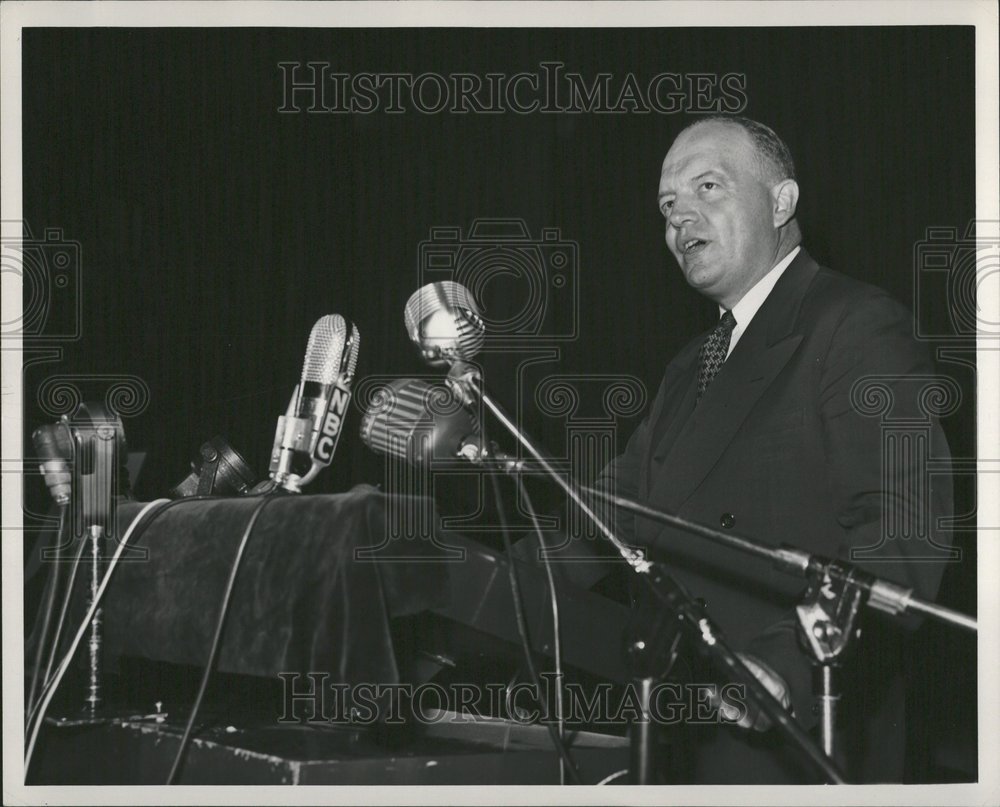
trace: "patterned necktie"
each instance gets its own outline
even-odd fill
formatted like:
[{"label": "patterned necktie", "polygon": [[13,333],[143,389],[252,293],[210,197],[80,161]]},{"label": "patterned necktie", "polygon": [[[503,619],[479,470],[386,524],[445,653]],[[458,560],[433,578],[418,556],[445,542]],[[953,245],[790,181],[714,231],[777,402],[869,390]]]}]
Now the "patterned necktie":
[{"label": "patterned necktie", "polygon": [[726,311],[717,325],[704,341],[699,352],[698,389],[696,399],[700,400],[705,391],[720,369],[726,358],[733,330],[736,324],[735,319],[731,311]]}]

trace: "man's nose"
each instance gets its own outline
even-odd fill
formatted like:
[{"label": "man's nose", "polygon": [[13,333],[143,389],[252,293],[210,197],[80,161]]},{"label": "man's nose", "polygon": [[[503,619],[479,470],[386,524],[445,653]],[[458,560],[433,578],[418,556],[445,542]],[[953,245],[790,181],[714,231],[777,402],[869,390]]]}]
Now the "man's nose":
[{"label": "man's nose", "polygon": [[679,228],[685,224],[690,222],[697,218],[697,209],[689,202],[677,198],[671,211],[668,217],[669,222],[674,228]]}]

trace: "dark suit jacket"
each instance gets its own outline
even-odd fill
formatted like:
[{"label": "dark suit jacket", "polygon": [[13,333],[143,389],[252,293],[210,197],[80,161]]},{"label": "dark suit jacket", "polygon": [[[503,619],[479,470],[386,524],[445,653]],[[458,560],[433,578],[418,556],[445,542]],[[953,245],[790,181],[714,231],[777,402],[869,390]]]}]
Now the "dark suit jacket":
[{"label": "dark suit jacket", "polygon": [[[914,340],[912,315],[885,292],[822,267],[802,250],[784,272],[699,403],[694,402],[699,347],[706,334],[699,335],[673,359],[646,418],[605,474],[622,494],[703,524],[728,528],[773,544],[787,543],[808,551],[851,560],[874,573],[913,587],[918,596],[934,600],[944,567],[942,558],[948,539],[935,534],[936,520],[951,513],[951,481],[946,477],[928,478],[923,459],[948,459],[947,443],[920,393],[932,380],[933,367],[923,346]],[[620,536],[647,547],[694,596],[705,599],[709,612],[737,649],[755,654],[772,666],[790,685],[796,717],[807,727],[814,727],[810,658],[799,644],[795,611],[804,583],[753,558],[647,520],[618,517]],[[905,644],[898,625],[865,614],[865,632],[848,666],[855,684],[845,699],[847,746],[855,753],[854,775],[867,780],[900,781],[904,738],[900,657]],[[703,732],[695,781],[808,781],[811,771],[797,766],[773,730],[757,737],[731,726]],[[910,432],[909,451],[896,452],[899,425]],[[878,377],[882,387],[854,388],[868,376]],[[909,529],[921,534],[904,539],[896,535]],[[875,410],[888,401],[883,418]]]}]

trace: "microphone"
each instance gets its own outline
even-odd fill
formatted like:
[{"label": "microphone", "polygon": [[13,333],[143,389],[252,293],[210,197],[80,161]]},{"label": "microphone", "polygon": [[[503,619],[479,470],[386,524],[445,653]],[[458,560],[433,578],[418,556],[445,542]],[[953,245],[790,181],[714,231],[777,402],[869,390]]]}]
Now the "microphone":
[{"label": "microphone", "polygon": [[232,496],[246,494],[256,482],[256,476],[246,461],[228,442],[224,436],[217,435],[200,447],[198,456],[191,464],[191,473],[168,492],[169,498],[175,499],[198,495]]},{"label": "microphone", "polygon": [[[72,511],[77,524],[82,526],[85,539],[90,547],[88,609],[99,600],[98,593],[102,576],[102,544],[107,537],[114,535],[115,525],[114,495],[128,492],[128,479],[124,461],[127,456],[127,448],[123,426],[117,414],[100,403],[83,402],[69,421],[74,447],[74,495]],[[88,643],[88,668],[86,706],[91,716],[96,714],[103,701],[102,684],[103,608],[95,608],[90,624]]]},{"label": "microphone", "polygon": [[[312,451],[313,466],[327,467],[331,462],[338,443],[347,409],[351,396],[351,390],[355,374],[360,346],[360,335],[356,326],[351,323],[341,354],[341,358],[336,381],[320,431],[315,440]],[[344,324],[345,333],[348,324],[343,317],[334,316]]]},{"label": "microphone", "polygon": [[38,428],[32,433],[32,441],[36,452],[41,460],[39,467],[49,491],[55,503],[61,507],[68,505],[71,501],[72,483],[72,472],[70,464],[74,452],[73,441],[67,417],[63,417],[58,423],[45,425]]},{"label": "microphone", "polygon": [[128,453],[124,427],[118,414],[98,402],[82,402],[68,422],[73,442],[74,473],[74,511],[77,522],[87,529],[98,528],[107,532],[113,529],[113,497],[118,496],[131,497],[131,492],[126,463]]},{"label": "microphone", "polygon": [[480,465],[490,458],[508,471],[525,470],[525,463],[507,456],[484,444],[480,436],[478,419],[464,407],[461,400],[448,387],[430,384],[420,379],[396,379],[376,392],[362,419],[360,434],[363,444],[377,453],[399,458],[414,466],[426,467],[435,462],[458,458]]},{"label": "microphone", "polygon": [[404,309],[405,324],[410,338],[419,348],[425,360],[433,367],[449,366],[458,361],[468,361],[481,351],[485,342],[486,327],[472,294],[464,286],[452,281],[441,281],[423,286],[411,295]]},{"label": "microphone", "polygon": [[271,478],[276,484],[291,492],[297,492],[331,462],[350,395],[350,388],[357,360],[360,338],[356,327],[348,324],[342,315],[333,314],[322,317],[315,324],[310,334],[300,383],[294,390],[286,412],[278,421],[269,469]]}]

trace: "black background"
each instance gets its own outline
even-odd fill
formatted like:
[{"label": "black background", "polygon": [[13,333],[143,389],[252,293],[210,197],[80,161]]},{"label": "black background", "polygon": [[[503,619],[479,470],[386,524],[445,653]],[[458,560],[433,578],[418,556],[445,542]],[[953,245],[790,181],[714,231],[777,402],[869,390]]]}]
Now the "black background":
[{"label": "black background", "polygon": [[[546,226],[578,245],[579,338],[561,345],[561,359],[536,371],[636,376],[652,394],[672,353],[709,324],[714,310],[686,287],[663,242],[663,222],[655,204],[659,165],[673,137],[694,116],[650,114],[433,114],[282,114],[282,61],[324,61],[345,72],[538,73],[540,61],[557,61],[587,77],[611,71],[615,88],[629,71],[643,84],[660,72],[746,74],[747,115],[768,123],[787,141],[797,162],[805,245],[821,263],[885,288],[911,305],[923,275],[913,252],[931,225],[964,228],[975,215],[973,28],[888,28],[520,30],[28,29],[23,40],[23,210],[34,235],[56,227],[81,247],[82,337],[63,346],[63,359],[35,364],[24,371],[26,428],[51,420],[34,401],[38,385],[54,374],[132,374],[146,380],[150,406],[125,422],[130,448],[149,454],[137,490],[142,498],[155,498],[185,475],[199,444],[220,431],[264,474],[274,426],[298,377],[309,329],[319,316],[336,311],[354,321],[363,335],[359,373],[413,375],[427,372],[404,334],[401,308],[421,282],[419,246],[436,226],[468,227],[479,217],[523,218],[534,237]],[[955,662],[936,674],[926,736],[950,754],[968,741],[976,692],[971,646],[937,631],[935,649]],[[354,410],[334,463],[313,489],[334,491],[381,479],[382,462],[359,442]],[[486,361],[499,396],[510,408],[523,403],[523,423],[543,444],[556,447],[564,424],[540,415],[512,382],[517,356],[494,355]],[[945,423],[954,456],[973,457],[975,442],[974,370],[953,362],[941,365],[963,388],[963,405]],[[972,532],[960,537],[967,556],[945,580],[944,601],[972,611],[976,599]],[[940,284],[922,295],[919,315],[931,333],[949,334],[948,301]],[[959,513],[974,509],[971,480],[959,480]],[[43,509],[38,484],[27,493],[29,511]]]}]

